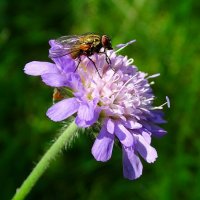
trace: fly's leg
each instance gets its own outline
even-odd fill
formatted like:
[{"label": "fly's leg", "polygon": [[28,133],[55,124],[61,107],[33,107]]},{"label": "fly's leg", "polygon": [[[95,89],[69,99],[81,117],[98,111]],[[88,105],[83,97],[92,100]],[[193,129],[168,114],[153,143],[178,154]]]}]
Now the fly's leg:
[{"label": "fly's leg", "polygon": [[107,64],[111,66],[111,61],[107,54],[106,55],[106,51],[105,48],[103,53],[105,54],[106,60],[106,62],[109,63]]},{"label": "fly's leg", "polygon": [[78,60],[78,64],[75,69],[74,71],[75,73],[78,68],[81,61],[81,57],[79,55]]},{"label": "fly's leg", "polygon": [[93,64],[95,68],[98,73],[99,76],[102,80],[102,77],[99,72],[98,68],[96,66],[94,61],[88,56],[87,57]]},{"label": "fly's leg", "polygon": [[114,71],[116,70],[113,68],[112,69],[111,62],[111,61],[109,57],[106,52],[106,50],[105,48],[103,52],[98,52],[104,54],[105,55],[105,59],[110,68]]}]

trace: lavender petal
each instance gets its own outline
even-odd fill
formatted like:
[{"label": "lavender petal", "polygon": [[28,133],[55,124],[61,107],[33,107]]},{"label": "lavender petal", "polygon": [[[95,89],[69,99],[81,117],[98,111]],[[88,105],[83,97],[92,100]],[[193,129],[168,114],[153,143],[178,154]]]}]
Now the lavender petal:
[{"label": "lavender petal", "polygon": [[76,66],[74,59],[72,59],[69,55],[65,55],[65,56],[53,58],[52,59],[56,64],[57,66],[60,70],[61,71],[65,73],[74,72],[75,72]]},{"label": "lavender petal", "polygon": [[93,145],[92,150],[92,154],[97,161],[100,161],[105,162],[111,158],[112,152],[114,141],[114,135],[107,132],[105,127],[102,127],[102,128]]},{"label": "lavender petal", "polygon": [[150,145],[143,137],[144,136],[138,135],[136,136],[137,138],[135,146],[137,150],[140,154],[148,163],[152,163],[156,160],[157,156],[157,152],[156,152],[155,148],[154,148],[151,146]]},{"label": "lavender petal", "polygon": [[127,121],[122,121],[123,125],[127,128],[132,129],[139,129],[143,126],[141,124],[136,121],[132,119],[128,119]]},{"label": "lavender petal", "polygon": [[45,84],[50,86],[53,87],[58,87],[69,86],[69,82],[68,81],[67,76],[60,74],[56,74],[48,73],[50,74],[46,74],[42,75],[42,80]]},{"label": "lavender petal", "polygon": [[76,99],[77,98],[71,98],[69,99],[65,99],[55,104],[51,107],[48,109],[47,113],[46,113],[49,118],[54,121],[61,121],[67,118],[72,115],[76,112],[78,111],[79,104]]},{"label": "lavender petal", "polygon": [[27,63],[24,68],[24,72],[29,75],[35,76],[39,76],[47,73],[59,73],[59,71],[56,66],[55,64],[47,62],[32,61],[32,62]]},{"label": "lavender petal", "polygon": [[90,118],[92,119],[88,121],[84,119],[79,118],[79,116],[76,117],[75,122],[79,127],[83,127],[84,128],[88,127],[92,125],[98,120],[100,112],[100,108],[96,108],[94,111],[93,118]]},{"label": "lavender petal", "polygon": [[93,106],[90,102],[86,102],[82,103],[79,107],[78,113],[78,117],[82,120],[88,121],[92,120],[94,116],[94,112],[95,108]]},{"label": "lavender petal", "polygon": [[114,121],[109,118],[106,122],[107,130],[109,133],[113,134],[115,129],[115,123],[113,122]]},{"label": "lavender petal", "polygon": [[123,171],[124,177],[130,180],[133,180],[139,178],[142,174],[143,167],[141,162],[139,158],[132,148],[130,147],[124,147],[122,148],[123,152]]},{"label": "lavender petal", "polygon": [[127,147],[129,147],[133,145],[133,137],[131,133],[121,124],[120,123],[116,123],[115,126],[115,134],[123,145]]}]

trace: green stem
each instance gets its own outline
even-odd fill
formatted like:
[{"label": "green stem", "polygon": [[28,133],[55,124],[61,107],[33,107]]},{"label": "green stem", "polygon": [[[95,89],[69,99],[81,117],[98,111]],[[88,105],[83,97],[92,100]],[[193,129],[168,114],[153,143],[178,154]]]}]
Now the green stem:
[{"label": "green stem", "polygon": [[23,183],[19,189],[17,189],[16,193],[12,199],[13,200],[23,200],[30,191],[40,177],[45,171],[48,167],[51,162],[52,161],[56,158],[54,157],[59,154],[68,141],[76,131],[78,127],[76,126],[74,122],[72,122],[67,128],[59,137],[53,144],[41,159],[37,165],[35,167],[27,178]]}]

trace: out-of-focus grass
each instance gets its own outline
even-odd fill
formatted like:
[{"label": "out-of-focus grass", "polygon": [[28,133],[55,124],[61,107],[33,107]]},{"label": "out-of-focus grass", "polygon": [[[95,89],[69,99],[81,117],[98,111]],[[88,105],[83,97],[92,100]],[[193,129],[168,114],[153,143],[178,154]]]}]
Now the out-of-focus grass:
[{"label": "out-of-focus grass", "polygon": [[198,135],[200,131],[199,121],[200,109],[198,103],[200,99],[200,76],[199,55],[200,51],[199,12],[200,7],[198,1],[190,0],[177,1],[117,0],[108,1],[104,0],[50,1],[1,0],[0,5],[0,85],[1,89],[0,108],[0,144],[1,148],[0,161],[0,199],[9,199],[25,178],[43,153],[51,143],[61,125],[52,122],[45,117],[45,112],[51,104],[51,89],[41,83],[39,78],[25,76],[23,69],[25,63],[34,60],[48,60],[48,40],[62,35],[77,34],[88,32],[106,33],[112,37],[113,45],[126,42],[132,39],[137,39],[136,43],[126,48],[122,53],[134,58],[136,65],[143,71],[152,74],[160,72],[161,76],[155,80],[154,91],[157,97],[156,104],[160,104],[164,101],[167,94],[171,100],[171,108],[165,110],[168,123],[164,127],[169,134],[161,139],[154,139],[153,144],[158,151],[159,157],[155,164],[149,165],[144,162],[144,172],[141,178],[133,182],[122,179],[121,151],[115,147],[111,161],[104,163],[98,163],[92,158],[90,151],[93,140],[87,136],[82,135],[74,142],[74,146],[62,155],[50,168],[38,183],[27,199],[64,199],[137,199],[152,200],[157,199],[161,200],[176,199],[200,199],[200,182],[200,139]]}]

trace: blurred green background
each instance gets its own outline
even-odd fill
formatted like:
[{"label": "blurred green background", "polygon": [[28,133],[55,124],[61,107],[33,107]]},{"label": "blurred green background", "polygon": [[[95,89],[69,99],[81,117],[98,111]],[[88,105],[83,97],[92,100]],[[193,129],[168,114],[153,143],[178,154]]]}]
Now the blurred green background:
[{"label": "blurred green background", "polygon": [[47,1],[36,0],[32,1],[22,0],[0,0],[0,85],[1,89],[0,112],[0,200],[9,200],[27,176],[56,136],[62,124],[50,121],[45,114],[47,109],[52,103],[52,89],[41,82],[40,78],[28,76],[23,73],[23,68],[26,63],[33,60],[50,61],[48,57],[48,40],[62,35],[77,34],[88,32],[104,33],[109,35],[112,39],[113,46],[136,38],[137,42],[125,49],[122,54],[133,57],[140,70],[152,74],[160,72],[161,76],[155,79],[154,92],[157,97],[156,105],[164,103],[166,94],[171,98],[171,109],[165,109],[167,124],[163,126],[169,133],[161,139],[153,138],[153,146],[157,149],[159,157],[156,162],[151,165],[144,163],[143,177],[134,181],[125,180],[122,175],[121,150],[115,147],[112,158],[108,163],[100,163],[94,160],[90,152],[94,140],[87,135],[82,135],[74,141],[74,145],[56,160],[42,177],[26,199],[33,200],[37,199],[44,200],[65,200],[69,199],[90,200],[130,199],[149,200],[189,199],[193,200],[200,199],[200,108],[199,104],[200,98],[200,67],[199,63],[200,49],[200,36],[199,32],[200,6],[199,1],[191,0],[174,1],[170,0],[133,0],[79,0],[69,1],[65,0]]}]

